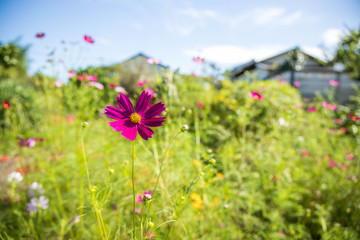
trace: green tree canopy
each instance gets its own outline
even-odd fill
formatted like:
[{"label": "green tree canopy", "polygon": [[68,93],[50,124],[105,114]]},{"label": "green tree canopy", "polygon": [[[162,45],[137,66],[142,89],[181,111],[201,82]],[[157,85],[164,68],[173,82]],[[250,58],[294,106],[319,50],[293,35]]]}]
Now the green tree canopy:
[{"label": "green tree canopy", "polygon": [[15,40],[6,44],[0,42],[0,80],[7,79],[12,79],[14,80],[27,78],[26,63],[26,53],[29,47],[22,47],[17,44]]},{"label": "green tree canopy", "polygon": [[342,37],[341,41],[338,46],[334,59],[334,62],[340,62],[345,65],[345,70],[348,72],[350,77],[356,80],[360,80],[360,26],[358,29],[354,29],[349,31],[347,34]]}]

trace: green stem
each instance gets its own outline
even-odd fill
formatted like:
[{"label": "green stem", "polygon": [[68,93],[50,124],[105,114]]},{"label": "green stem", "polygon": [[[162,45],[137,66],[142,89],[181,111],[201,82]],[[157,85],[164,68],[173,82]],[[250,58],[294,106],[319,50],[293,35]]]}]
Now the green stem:
[{"label": "green stem", "polygon": [[159,171],[156,182],[155,186],[153,190],[152,197],[153,198],[156,192],[156,191],[159,181],[162,171],[163,167],[163,164],[165,159],[170,146],[177,137],[182,131],[179,132],[172,138],[168,144],[166,149],[162,157],[160,164]]},{"label": "green stem", "polygon": [[134,169],[135,152],[135,143],[136,142],[132,141],[132,183],[133,199],[133,216],[132,220],[133,230],[132,239],[135,239],[135,189],[134,172],[135,172]]}]

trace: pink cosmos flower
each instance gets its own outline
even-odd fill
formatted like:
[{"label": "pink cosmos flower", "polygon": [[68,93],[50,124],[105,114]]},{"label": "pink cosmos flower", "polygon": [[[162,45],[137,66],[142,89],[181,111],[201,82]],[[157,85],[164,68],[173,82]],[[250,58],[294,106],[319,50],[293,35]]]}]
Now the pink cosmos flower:
[{"label": "pink cosmos flower", "polygon": [[36,38],[43,38],[45,35],[45,33],[37,33],[36,36]]},{"label": "pink cosmos flower", "polygon": [[339,81],[331,80],[329,82],[330,85],[335,87],[339,86],[340,82],[339,84]]},{"label": "pink cosmos flower", "polygon": [[205,63],[205,59],[203,58],[197,57],[193,57],[193,59],[192,60],[196,63],[200,64],[204,64]]},{"label": "pink cosmos flower", "polygon": [[341,127],[340,130],[344,133],[348,132],[347,131],[347,128],[345,127]]},{"label": "pink cosmos flower", "polygon": [[309,112],[315,112],[318,110],[314,107],[310,107],[306,110]]},{"label": "pink cosmos flower", "polygon": [[301,85],[301,83],[297,81],[295,81],[294,84],[295,87],[300,87]]},{"label": "pink cosmos flower", "polygon": [[155,234],[154,233],[149,231],[149,232],[146,233],[146,239],[154,239],[155,238]]},{"label": "pink cosmos flower", "polygon": [[263,96],[256,92],[252,91],[251,93],[250,91],[250,95],[253,99],[258,100],[262,100],[263,98]]},{"label": "pink cosmos flower", "polygon": [[360,118],[360,117],[356,116],[357,115],[350,114],[349,117],[351,120],[355,122],[359,120]]},{"label": "pink cosmos flower", "polygon": [[334,161],[332,160],[330,161],[329,162],[329,166],[330,168],[334,168],[337,167],[338,164]]},{"label": "pink cosmos flower", "polygon": [[352,154],[348,153],[345,154],[345,155],[348,160],[353,161],[354,160],[354,156]]},{"label": "pink cosmos flower", "polygon": [[134,202],[139,203],[143,203],[143,197],[140,193],[139,195],[138,193],[136,201]]},{"label": "pink cosmos flower", "polygon": [[329,109],[333,111],[337,110],[339,108],[335,105],[329,104],[325,101],[322,102],[323,107]]},{"label": "pink cosmos flower", "polygon": [[308,151],[304,150],[303,149],[301,155],[304,157],[310,157],[311,155]]},{"label": "pink cosmos flower", "polygon": [[198,107],[202,109],[204,106],[201,102],[198,102],[196,103]]},{"label": "pink cosmos flower", "polygon": [[37,141],[43,142],[45,140],[41,138],[29,138],[25,139],[21,136],[20,136],[17,138],[21,141],[17,144],[21,147],[26,147],[31,148],[35,146]]},{"label": "pink cosmos flower", "polygon": [[138,85],[136,86],[141,87],[147,84],[147,81],[145,80],[143,81],[141,81],[136,84]]},{"label": "pink cosmos flower", "polygon": [[10,104],[8,101],[3,101],[3,108],[5,109],[9,109],[11,105]]},{"label": "pink cosmos flower", "polygon": [[104,88],[104,85],[98,82],[91,82],[86,85],[91,86],[93,86],[98,89],[101,90],[105,89]]},{"label": "pink cosmos flower", "polygon": [[191,74],[192,77],[196,77],[197,76],[193,71]]},{"label": "pink cosmos flower", "polygon": [[109,86],[111,88],[115,88],[116,87],[114,83],[110,83]]},{"label": "pink cosmos flower", "polygon": [[63,84],[61,81],[57,80],[54,82],[54,83],[56,87],[60,88]]},{"label": "pink cosmos flower", "polygon": [[87,35],[84,35],[84,40],[89,43],[91,44],[95,43],[94,42],[93,38]]},{"label": "pink cosmos flower", "polygon": [[355,181],[356,180],[356,176],[354,175],[349,175],[348,178]]},{"label": "pink cosmos flower", "polygon": [[97,81],[98,79],[96,76],[88,75],[86,77],[87,80],[92,81]]},{"label": "pink cosmos flower", "polygon": [[335,124],[340,124],[344,121],[341,119],[335,119],[333,120]]},{"label": "pink cosmos flower", "polygon": [[144,91],[153,97],[155,93],[156,92],[152,89],[148,88]]},{"label": "pink cosmos flower", "polygon": [[259,89],[260,92],[264,92],[265,90],[265,88],[263,87]]},{"label": "pink cosmos flower", "polygon": [[349,169],[350,167],[350,166],[344,163],[342,163],[341,166],[342,169]]},{"label": "pink cosmos flower", "polygon": [[82,75],[78,75],[77,78],[79,81],[85,81],[85,77]]},{"label": "pink cosmos flower", "polygon": [[73,71],[69,70],[68,73],[68,77],[71,78],[72,78],[77,74]]},{"label": "pink cosmos flower", "polygon": [[160,62],[161,61],[154,58],[147,58],[147,62],[150,64],[159,64]]},{"label": "pink cosmos flower", "polygon": [[118,104],[120,107],[120,109],[115,107],[109,106],[105,108],[107,116],[116,120],[117,121],[110,122],[109,124],[114,130],[122,132],[122,136],[131,141],[135,140],[137,136],[137,132],[145,141],[152,137],[154,133],[149,127],[157,127],[162,126],[162,122],[167,118],[165,117],[159,117],[165,109],[165,105],[160,102],[155,104],[148,109],[147,108],[151,99],[151,95],[143,91],[139,97],[136,104],[135,111],[131,102],[128,96],[121,94],[118,98]]}]

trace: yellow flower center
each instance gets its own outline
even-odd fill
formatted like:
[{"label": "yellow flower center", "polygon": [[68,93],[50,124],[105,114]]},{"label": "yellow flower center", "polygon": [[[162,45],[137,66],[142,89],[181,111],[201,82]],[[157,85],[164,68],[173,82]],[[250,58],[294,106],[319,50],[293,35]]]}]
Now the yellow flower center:
[{"label": "yellow flower center", "polygon": [[141,116],[140,115],[136,113],[132,113],[130,117],[130,121],[135,124],[138,124],[141,120]]}]

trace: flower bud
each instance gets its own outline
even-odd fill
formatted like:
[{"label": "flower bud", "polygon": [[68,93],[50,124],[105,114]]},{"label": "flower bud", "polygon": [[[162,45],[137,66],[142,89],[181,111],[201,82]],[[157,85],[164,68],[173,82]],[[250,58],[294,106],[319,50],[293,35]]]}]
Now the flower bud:
[{"label": "flower bud", "polygon": [[88,125],[88,122],[83,122],[82,125],[84,128],[88,127],[89,123]]},{"label": "flower bud", "polygon": [[149,227],[152,227],[150,228],[154,227],[155,224],[153,222],[149,221],[148,223]]},{"label": "flower bud", "polygon": [[209,160],[210,163],[214,165],[216,164],[216,160],[212,158],[212,159]]},{"label": "flower bud", "polygon": [[200,172],[200,174],[199,172],[200,176],[204,176],[204,172]]},{"label": "flower bud", "polygon": [[184,125],[181,127],[181,131],[184,132],[188,131],[189,129],[188,125]]},{"label": "flower bud", "polygon": [[110,168],[109,167],[109,172],[110,174],[114,174],[114,169]]},{"label": "flower bud", "polygon": [[151,195],[149,194],[144,194],[144,198],[147,200],[151,200]]}]

